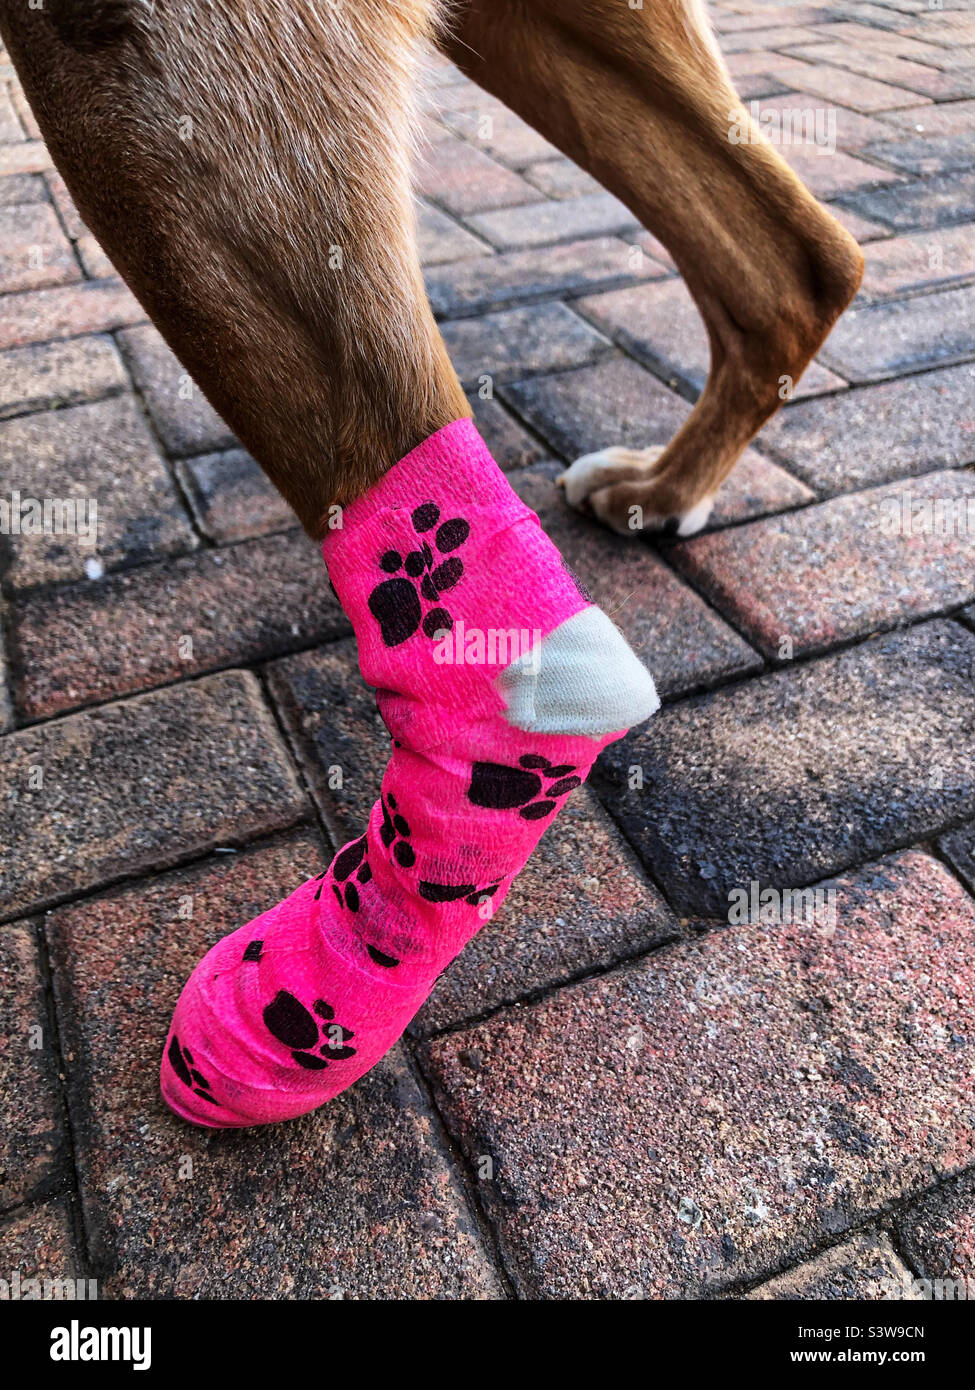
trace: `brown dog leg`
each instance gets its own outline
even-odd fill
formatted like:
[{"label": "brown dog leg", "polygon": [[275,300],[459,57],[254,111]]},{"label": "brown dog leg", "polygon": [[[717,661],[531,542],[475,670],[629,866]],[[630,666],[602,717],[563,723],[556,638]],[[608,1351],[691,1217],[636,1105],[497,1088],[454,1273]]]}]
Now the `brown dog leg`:
[{"label": "brown dog leg", "polygon": [[409,181],[413,54],[427,27],[433,0],[342,0],[297,6],[288,0],[224,0],[215,6],[186,0],[50,0],[35,10],[23,0],[0,0],[0,26],[50,150],[83,216],[189,371],[314,535],[329,505],[348,502],[433,431],[470,412],[427,305],[415,249]]},{"label": "brown dog leg", "polygon": [[609,449],[576,462],[564,477],[568,498],[624,534],[676,518],[684,535],[704,525],[715,493],[750,439],[782,403],[782,378],[796,381],[857,289],[864,264],[857,244],[812,197],[769,143],[732,143],[730,112],[747,121],[697,0],[643,0],[642,9],[609,0],[468,0],[445,47],[456,63],[621,198],[670,251],[700,308],[711,343],[711,369],[705,388],[681,430],[663,451]]}]

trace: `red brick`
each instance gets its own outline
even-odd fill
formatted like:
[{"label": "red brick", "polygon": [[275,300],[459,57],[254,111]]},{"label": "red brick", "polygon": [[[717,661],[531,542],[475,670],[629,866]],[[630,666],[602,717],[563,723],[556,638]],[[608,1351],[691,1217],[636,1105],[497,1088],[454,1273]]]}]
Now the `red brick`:
[{"label": "red brick", "polygon": [[135,569],[100,581],[38,593],[15,606],[11,623],[11,654],[21,676],[16,685],[18,704],[27,719],[46,718],[84,704],[128,694],[225,666],[256,662],[298,647],[346,634],[350,627],[330,590],[317,546],[302,533],[294,531]]},{"label": "red brick", "polygon": [[866,263],[861,295],[871,299],[939,285],[945,285],[975,276],[975,224],[921,232],[873,243],[864,249]]},{"label": "red brick", "polygon": [[[0,1204],[6,1209],[33,1197],[51,1186],[64,1160],[61,1106],[57,1083],[56,1038],[48,1012],[35,930],[31,924],[15,924],[0,928],[0,1033],[5,1041],[0,1053],[0,1090],[6,1101],[0,1124]],[[4,1266],[2,1277],[9,1278],[10,1264]]]},{"label": "red brick", "polygon": [[64,284],[81,279],[81,271],[70,244],[61,229],[53,208],[48,205],[35,203],[0,209],[0,293],[37,289],[52,285]]},{"label": "red brick", "polygon": [[525,167],[557,155],[559,151],[529,125],[498,100],[484,92],[475,106],[445,112],[441,118],[443,124],[453,132],[509,167],[522,171]]},{"label": "red brick", "polygon": [[903,182],[903,176],[857,158],[839,149],[831,151],[826,147],[808,143],[798,144],[787,144],[779,151],[796,174],[817,197],[825,200],[852,193],[860,189]]},{"label": "red brick", "polygon": [[128,378],[114,343],[109,337],[92,336],[27,346],[0,353],[0,417],[73,404],[123,390],[128,386]]},{"label": "red brick", "polygon": [[416,210],[418,246],[421,266],[435,266],[471,257],[483,257],[491,254],[491,249],[488,245],[461,226],[445,213],[422,200],[417,200]]},{"label": "red brick", "polygon": [[481,399],[474,392],[468,398],[473,414],[473,420],[493,457],[500,467],[505,470],[528,466],[544,457],[548,451],[530,435],[496,398]]},{"label": "red brick", "polygon": [[[844,497],[791,513],[685,541],[670,551],[675,564],[769,657],[781,656],[783,638],[791,643],[788,658],[956,606],[975,598],[975,568],[971,559],[975,536],[975,475],[961,471],[936,473],[894,485]],[[946,514],[951,534],[904,534],[897,529],[906,513],[915,529],[924,525],[923,507],[957,505],[958,515]]]},{"label": "red brick", "polygon": [[970,99],[933,106],[929,105],[883,113],[882,120],[884,124],[896,126],[906,131],[935,137],[962,134],[975,130],[975,100]]},{"label": "red brick", "polygon": [[90,333],[109,331],[145,320],[145,312],[120,280],[107,280],[29,291],[5,296],[0,324],[0,350],[25,344]]},{"label": "red brick", "polygon": [[159,1060],[173,1006],[185,977],[212,942],[268,908],[321,867],[326,856],[317,839],[305,834],[249,852],[219,859],[67,908],[48,917],[55,989],[68,1061],[69,1098],[78,1148],[77,1167],[93,1262],[105,1272],[103,1293],[109,1297],[467,1299],[503,1296],[437,1124],[399,1049],[342,1097],[305,1119],[223,1139],[180,1122],[165,1108],[158,1091]]},{"label": "red brick", "polygon": [[221,544],[291,528],[295,525],[295,514],[251,456],[240,448],[176,461],[175,470],[190,501],[198,526],[210,538]]},{"label": "red brick", "polygon": [[23,141],[16,143],[0,145],[0,177],[17,174],[41,172],[51,167],[51,159],[46,147],[41,140]]},{"label": "red brick", "polygon": [[604,190],[598,182],[568,158],[560,157],[531,165],[523,176],[547,197],[564,200],[586,195],[597,194]]},{"label": "red brick", "polygon": [[611,194],[606,191],[561,201],[536,202],[520,207],[511,207],[475,214],[465,219],[472,229],[500,250],[515,250],[557,242],[618,233],[638,228],[639,223],[628,208]]},{"label": "red brick", "polygon": [[147,325],[119,333],[119,341],[135,381],[167,453],[178,455],[197,454],[230,447],[236,442],[233,433],[208,402],[202,392],[169,348],[156,328]]},{"label": "red brick", "polygon": [[[691,408],[685,400],[663,386],[656,378],[628,358],[616,355],[589,367],[502,386],[501,390],[528,422],[566,460],[615,445],[637,449],[666,444],[683,424]],[[804,485],[756,452],[748,448],[720,490],[710,524],[718,525],[789,507],[810,499],[812,495]]]},{"label": "red brick", "polygon": [[42,177],[38,174],[19,174],[0,178],[0,208],[30,203],[44,203],[48,201],[48,194]]},{"label": "red brick", "polygon": [[306,803],[257,682],[250,673],[235,670],[9,734],[0,740],[3,804],[8,831],[0,848],[0,913],[23,912],[116,879],[209,851],[217,844],[234,843],[293,824],[306,813]]},{"label": "red brick", "polygon": [[77,535],[11,535],[7,584],[21,590],[43,582],[79,578],[90,572],[93,561],[105,568],[140,562],[156,555],[192,550],[197,543],[166,468],[155,447],[134,399],[130,395],[0,422],[0,468],[15,480],[22,497],[95,499],[98,509],[97,547]]},{"label": "red brick", "polygon": [[975,286],[950,289],[905,300],[854,306],[840,318],[820,354],[823,363],[854,382],[877,381],[912,370],[962,361],[975,353]]},{"label": "red brick", "polygon": [[848,1240],[809,1261],[759,1286],[743,1297],[750,1301],[785,1300],[869,1300],[884,1301],[893,1298],[922,1302],[922,1295],[913,1288],[913,1275],[894,1249],[888,1236],[858,1233]]},{"label": "red brick", "polygon": [[[683,280],[669,279],[662,282],[613,291],[580,299],[576,306],[578,311],[627,351],[668,378],[698,393],[704,387],[710,360],[707,336],[702,319]],[[814,360],[794,388],[795,399],[845,387],[843,379]]]},{"label": "red brick", "polygon": [[422,1054],[448,1124],[471,1161],[489,1155],[493,1163],[476,1187],[498,1228],[502,1252],[522,1295],[535,1298],[694,1297],[773,1272],[877,1211],[974,1161],[975,1143],[969,1118],[975,1095],[970,1059],[975,907],[938,862],[915,852],[855,873],[839,883],[835,933],[800,926],[736,925],[661,950],[637,965],[568,989],[427,1045]]},{"label": "red brick", "polygon": [[[81,1278],[74,1250],[74,1239],[70,1213],[63,1201],[53,1201],[15,1215],[0,1229],[0,1267],[3,1271],[2,1278],[10,1283],[19,1275],[20,1298],[35,1298],[35,1289],[25,1281],[38,1279],[42,1281],[37,1297],[43,1296],[46,1281],[50,1281],[51,1297],[59,1297],[66,1288],[61,1281]],[[82,1287],[81,1297],[93,1297],[96,1288],[86,1280]]]},{"label": "red brick", "polygon": [[781,75],[790,87],[867,114],[908,106],[917,106],[921,100],[916,92],[824,64],[794,63],[790,61],[787,68],[776,62],[770,70],[775,75]]},{"label": "red brick", "polygon": [[437,141],[423,151],[416,168],[415,177],[419,192],[455,215],[463,215],[483,209],[530,202],[537,198],[536,190],[516,174],[490,158],[487,154],[452,136]]},{"label": "red brick", "polygon": [[907,231],[965,222],[975,219],[975,170],[934,176],[904,185],[869,190],[849,195],[849,207],[854,211],[872,218],[879,219],[896,229]]},{"label": "red brick", "polygon": [[[861,114],[843,106],[831,105],[825,108],[820,105],[818,109],[825,112],[826,118],[835,123],[836,143],[840,149],[857,149],[873,141],[890,138],[890,127],[880,120]],[[795,111],[816,111],[817,107],[807,94],[790,92],[761,100],[758,104],[758,115],[768,111],[790,112]]]},{"label": "red brick", "polygon": [[[901,1216],[898,1225],[903,1247],[923,1280],[959,1281],[962,1297],[970,1299],[975,1285],[975,1175],[970,1173],[957,1181],[938,1190]],[[942,1297],[952,1299],[952,1291],[944,1291]]]},{"label": "red brick", "polygon": [[611,351],[608,341],[562,303],[550,302],[527,308],[516,308],[494,313],[475,319],[454,320],[442,325],[443,337],[455,369],[465,386],[479,389],[485,377],[496,383],[546,370],[559,370],[591,362]]},{"label": "red brick", "polygon": [[940,72],[931,67],[876,50],[864,53],[849,45],[817,44],[813,47],[793,49],[792,55],[820,64],[834,64],[862,77],[900,88],[939,101],[975,96],[975,76]]}]

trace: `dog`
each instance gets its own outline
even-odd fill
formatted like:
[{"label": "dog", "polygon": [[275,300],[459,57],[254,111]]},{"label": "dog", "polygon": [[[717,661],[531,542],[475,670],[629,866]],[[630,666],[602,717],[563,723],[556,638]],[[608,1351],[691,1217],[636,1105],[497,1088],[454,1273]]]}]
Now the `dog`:
[{"label": "dog", "polygon": [[[172,1110],[209,1128],[272,1123],[313,1110],[358,1080],[400,1036],[446,966],[497,907],[542,834],[605,746],[652,715],[660,703],[650,673],[567,567],[480,441],[427,300],[417,256],[411,184],[418,69],[430,41],[624,201],[669,250],[701,309],[711,342],[711,374],[694,410],[665,450],[609,450],[577,460],[562,478],[569,501],[616,529],[700,529],[723,478],[818,348],[858,286],[863,262],[855,242],[810,196],[767,142],[730,139],[729,115],[747,122],[697,1],[473,0],[441,13],[433,0],[47,0],[42,8],[0,0],[3,34],[54,160],[85,219],[184,365],[323,548],[331,584],[358,637],[360,663],[391,736],[391,757],[365,833],[339,850],[326,871],[212,947],[183,986],[164,1049],[159,1083]],[[443,663],[443,638],[464,632],[464,661]],[[490,638],[534,633],[517,657]]]},{"label": "dog", "polygon": [[0,28],[57,167],[83,216],[177,355],[315,537],[332,506],[348,504],[437,428],[471,413],[427,304],[416,251],[410,183],[421,53],[429,41],[624,202],[669,251],[703,315],[711,346],[711,373],[694,409],[666,449],[609,449],[577,461],[562,478],[568,500],[622,533],[666,527],[687,536],[705,524],[715,494],[747,443],[783,402],[782,382],[795,383],[856,291],[864,266],[858,245],[812,197],[767,140],[729,140],[729,115],[748,123],[698,0],[645,0],[637,9],[614,0],[456,0],[444,11],[435,0],[227,0],[208,6],[185,0],[48,0],[36,10],[22,0],[0,0]]}]

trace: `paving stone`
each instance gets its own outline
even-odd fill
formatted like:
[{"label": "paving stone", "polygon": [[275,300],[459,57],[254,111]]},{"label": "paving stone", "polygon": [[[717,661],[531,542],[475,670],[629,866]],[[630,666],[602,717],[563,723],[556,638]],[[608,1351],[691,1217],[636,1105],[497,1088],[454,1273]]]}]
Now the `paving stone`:
[{"label": "paving stone", "polygon": [[176,461],[175,470],[183,488],[190,501],[197,526],[218,545],[289,528],[295,525],[295,514],[253,458],[243,448],[224,451]]},{"label": "paving stone", "polygon": [[[414,1033],[424,1035],[648,949],[679,934],[677,922],[587,790],[570,799],[512,889],[495,919],[488,922],[447,970],[411,1028]],[[270,668],[269,682],[331,835],[339,845],[359,834],[379,793],[390,741],[356,667],[355,642],[349,641],[283,659]]]},{"label": "paving stone", "polygon": [[975,412],[972,408],[975,368],[969,364],[814,400],[800,402],[775,416],[758,436],[761,447],[768,448],[803,480],[823,494],[854,490],[875,483],[949,467],[960,467],[975,460]]},{"label": "paving stone", "polygon": [[892,233],[890,229],[855,212],[837,203],[827,204],[827,211],[861,244],[868,243],[880,238],[890,237]]},{"label": "paving stone", "polygon": [[167,452],[176,455],[196,454],[232,447],[236,442],[233,433],[208,402],[202,392],[153,326],[149,325],[119,333],[118,338],[137,387],[145,400],[150,416]]},{"label": "paving stone", "polygon": [[500,250],[514,250],[556,242],[617,233],[637,228],[640,224],[627,207],[607,191],[561,201],[535,202],[525,206],[480,213],[465,219],[471,228]]},{"label": "paving stone", "polygon": [[80,578],[95,559],[106,567],[136,563],[157,555],[193,549],[197,543],[163,462],[150,437],[143,418],[131,395],[15,419],[0,423],[0,471],[13,479],[23,498],[91,498],[97,502],[98,540],[96,547],[80,535],[21,535],[8,538],[10,556],[6,579],[11,588],[22,588],[42,582]]},{"label": "paving stone", "polygon": [[784,1300],[846,1300],[883,1301],[893,1298],[911,1301],[922,1301],[922,1296],[913,1288],[913,1276],[895,1251],[888,1236],[857,1233],[852,1238],[778,1277],[768,1281],[744,1296],[749,1301]]},{"label": "paving stone", "polygon": [[524,177],[540,191],[550,198],[567,199],[596,194],[605,191],[599,183],[570,159],[561,157],[534,164],[524,171]]},{"label": "paving stone", "polygon": [[[827,136],[832,127],[835,131],[835,143],[841,150],[858,149],[872,141],[890,139],[890,127],[883,121],[835,104],[825,108],[811,105],[809,95],[792,91],[757,102],[750,108],[751,114],[759,121],[769,112],[789,113],[796,112],[803,113],[801,117],[792,117],[793,122],[800,122],[797,133]],[[782,129],[783,122],[775,122]],[[783,128],[793,130],[795,125]]]},{"label": "paving stone", "polygon": [[74,404],[125,389],[129,383],[119,354],[110,337],[90,336],[8,350],[0,355],[0,417]]},{"label": "paving stone", "polygon": [[[3,1271],[2,1277],[10,1286],[19,1275],[19,1294],[21,1298],[43,1296],[51,1298],[74,1295],[80,1292],[75,1286],[68,1287],[61,1281],[81,1279],[76,1261],[70,1214],[64,1202],[53,1201],[15,1215],[0,1228],[0,1267]],[[82,1297],[94,1296],[94,1291],[86,1279],[80,1291]],[[39,1278],[42,1282],[38,1291],[26,1281]]]},{"label": "paving stone", "polygon": [[[866,53],[849,44],[818,44],[810,48],[800,47],[790,48],[790,55],[819,64],[834,64],[864,78],[940,101],[972,97],[975,93],[975,78],[959,73],[940,72],[927,65],[911,61],[876,49]],[[897,105],[915,104],[901,101]]]},{"label": "paving stone", "polygon": [[12,102],[27,138],[31,140],[39,140],[43,138],[40,129],[19,83],[15,80],[10,86]]},{"label": "paving stone", "polygon": [[4,639],[2,629],[2,624],[0,624],[0,733],[6,732],[13,725],[13,718],[11,702],[9,692],[9,680]]},{"label": "paving stone", "polygon": [[493,313],[476,319],[453,320],[442,325],[443,338],[454,366],[465,387],[479,388],[486,377],[495,383],[537,372],[566,369],[592,362],[610,351],[610,345],[605,338],[562,303],[552,302]]},{"label": "paving stone", "polygon": [[8,1100],[0,1127],[0,1208],[10,1208],[50,1188],[64,1161],[61,1106],[57,1088],[54,1037],[49,1015],[35,932],[30,924],[17,924],[0,927],[0,1028],[5,1043],[0,1053],[0,1091]]},{"label": "paving stone", "polygon": [[54,209],[48,205],[37,203],[3,208],[0,214],[0,293],[38,289],[47,286],[64,284],[81,279],[81,271],[68,241],[60,227]]},{"label": "paving stone", "polygon": [[476,1188],[497,1227],[503,1256],[521,1294],[533,1298],[698,1297],[777,1270],[897,1199],[929,1186],[933,1173],[952,1173],[972,1161],[973,1088],[968,1027],[974,987],[966,964],[975,943],[975,908],[938,863],[913,852],[861,871],[836,885],[837,927],[833,933],[765,923],[734,926],[662,949],[643,961],[428,1043],[420,1052],[447,1123],[481,1176]]},{"label": "paving stone", "polygon": [[816,39],[815,30],[798,25],[792,24],[758,30],[723,35],[720,42],[721,50],[728,55],[740,52],[768,49],[772,50],[783,49],[812,42]]},{"label": "paving stone", "polygon": [[619,626],[638,655],[650,669],[661,697],[670,697],[733,675],[759,668],[755,653],[664,565],[640,538],[625,539],[570,510],[554,481],[562,466],[544,464],[508,475],[510,482],[525,502],[538,514],[543,526],[594,599]]},{"label": "paving stone", "polygon": [[104,1271],[103,1292],[108,1297],[458,1299],[503,1297],[433,1117],[399,1049],[329,1107],[293,1123],[245,1132],[208,1133],[182,1123],[165,1108],[158,1091],[159,1060],[173,1006],[185,977],[212,942],[270,906],[321,866],[325,854],[314,838],[305,836],[153,879],[111,895],[72,906],[48,917],[56,994],[68,1056],[68,1080],[84,1214],[95,1266]]},{"label": "paving stone", "polygon": [[975,220],[975,170],[962,173],[938,175],[920,182],[860,192],[849,195],[848,204],[852,210],[870,218],[878,219],[897,230],[925,229]]},{"label": "paving stone", "polygon": [[914,91],[821,63],[816,64],[800,63],[797,67],[790,62],[788,69],[777,63],[770,69],[773,75],[781,75],[790,87],[866,114],[907,106],[913,107],[920,104],[919,97]]},{"label": "paving stone", "polygon": [[7,207],[22,204],[47,202],[48,197],[43,178],[38,174],[22,174],[18,175],[8,175],[0,180],[0,207]]},{"label": "paving stone", "polygon": [[853,382],[877,381],[909,370],[954,362],[975,354],[975,286],[924,295],[907,300],[854,306],[839,320],[821,352],[821,361]]},{"label": "paving stone", "polygon": [[824,649],[841,641],[936,613],[975,598],[975,472],[932,473],[918,479],[839,498],[803,510],[683,542],[670,551],[673,562],[768,657],[779,655],[783,638],[792,644],[788,657]]},{"label": "paving stone", "polygon": [[88,231],[63,179],[57,170],[49,169],[44,176],[51,198],[56,206],[69,237],[76,241]]},{"label": "paving stone", "polygon": [[970,132],[939,137],[925,136],[913,140],[896,142],[879,141],[868,146],[865,152],[869,157],[881,160],[897,169],[918,175],[926,175],[972,169],[975,164],[975,153]]},{"label": "paving stone", "polygon": [[951,227],[896,237],[869,245],[864,251],[865,269],[861,298],[873,299],[960,280],[975,275],[975,223],[961,227]]},{"label": "paving stone", "polygon": [[445,111],[441,118],[443,124],[449,129],[504,164],[519,171],[534,163],[551,159],[559,153],[546,139],[502,103],[485,92],[474,108]]},{"label": "paving stone", "polygon": [[11,621],[11,656],[20,674],[16,687],[18,705],[27,719],[46,718],[84,704],[132,693],[221,667],[263,660],[294,648],[346,634],[350,627],[329,587],[318,547],[302,533],[294,531],[138,568],[100,581],[39,592],[16,606]]},{"label": "paving stone", "polygon": [[118,279],[33,290],[5,296],[0,324],[0,350],[29,343],[109,331],[145,320],[145,312],[125,285]]},{"label": "paving stone", "polygon": [[77,253],[81,261],[85,274],[89,277],[95,279],[107,278],[116,274],[116,269],[112,261],[95,238],[90,232],[85,232],[75,244]]},{"label": "paving stone", "polygon": [[896,126],[906,131],[926,134],[933,137],[948,136],[975,130],[975,99],[930,106],[930,105],[883,113],[881,120],[883,124]]},{"label": "paving stone", "polygon": [[472,409],[474,421],[494,459],[503,470],[527,466],[541,459],[547,452],[519,423],[496,398],[482,399],[474,392],[468,398]]},{"label": "paving stone", "polygon": [[531,202],[537,199],[537,191],[517,174],[506,168],[482,151],[453,136],[446,136],[424,149],[416,165],[414,176],[418,191],[454,215],[463,215],[486,209]]},{"label": "paving stone", "polygon": [[488,260],[467,260],[442,267],[427,274],[427,291],[436,316],[446,318],[479,314],[503,304],[540,299],[548,296],[574,294],[631,281],[659,278],[667,274],[666,268],[655,263],[639,249],[614,237],[604,237],[547,247],[499,254]]},{"label": "paving stone", "polygon": [[975,894],[975,823],[951,832],[938,841],[938,850],[962,878],[971,891]]},{"label": "paving stone", "polygon": [[482,257],[491,254],[492,248],[457,223],[445,213],[431,205],[417,200],[417,239],[421,266],[433,266],[473,257]]},{"label": "paving stone", "polygon": [[[703,322],[684,281],[676,278],[658,283],[617,290],[579,300],[576,307],[589,320],[626,350],[651,367],[697,394],[703,388],[708,372],[710,357],[707,335]],[[814,360],[794,388],[794,399],[843,388],[846,382]]]},{"label": "paving stone", "polygon": [[0,145],[0,178],[11,175],[40,172],[53,166],[45,144],[41,140],[23,141]]},{"label": "paving stone", "polygon": [[20,141],[24,138],[25,132],[19,120],[9,92],[4,86],[0,86],[0,144],[6,144]]},{"label": "paving stone", "polygon": [[[882,852],[926,838],[975,815],[975,750],[969,733],[974,713],[975,635],[953,622],[936,621],[667,709],[645,731],[609,748],[601,768],[610,809],[669,897],[681,910],[725,916],[729,890],[753,880],[777,888],[802,886]],[[629,789],[633,767],[642,769],[643,788]]]},{"label": "paving stone", "polygon": [[808,143],[786,145],[779,151],[796,174],[819,199],[829,199],[853,192],[859,189],[904,182],[903,176],[858,158],[839,149],[831,151],[827,148]]},{"label": "paving stone", "polygon": [[[592,367],[507,385],[501,388],[520,413],[566,461],[614,444],[637,449],[667,443],[682,425],[691,407],[632,360],[616,355]],[[750,448],[746,450],[720,491],[709,524],[715,526],[800,504],[813,495],[805,486]]]},{"label": "paving stone", "polygon": [[22,912],[112,880],[292,825],[306,813],[306,803],[255,677],[235,670],[15,732],[0,740],[4,809],[8,831],[0,851],[0,913]]},{"label": "paving stone", "polygon": [[971,1298],[975,1272],[975,1174],[969,1173],[953,1183],[935,1191],[902,1215],[898,1223],[898,1233],[905,1253],[919,1271],[921,1280],[950,1281],[955,1286],[938,1290],[936,1295],[942,1299]]}]

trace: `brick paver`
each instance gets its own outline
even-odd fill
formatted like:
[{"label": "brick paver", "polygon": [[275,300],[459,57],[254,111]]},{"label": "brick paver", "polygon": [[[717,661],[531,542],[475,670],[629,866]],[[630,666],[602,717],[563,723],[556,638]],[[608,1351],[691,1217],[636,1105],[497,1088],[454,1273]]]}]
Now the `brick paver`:
[{"label": "brick paver", "polygon": [[10,829],[0,850],[0,915],[22,912],[115,879],[293,824],[305,813],[306,802],[255,678],[247,672],[229,672],[50,722],[9,735],[0,742],[4,818]]},{"label": "brick paver", "polygon": [[471,1298],[496,1296],[499,1288],[458,1181],[451,1173],[437,1125],[401,1055],[393,1054],[327,1112],[249,1135],[244,1143],[212,1143],[205,1132],[185,1126],[167,1111],[158,1093],[157,1071],[171,1011],[186,974],[213,940],[274,904],[284,882],[295,885],[321,868],[323,850],[312,837],[301,836],[273,847],[215,861],[53,913],[47,920],[58,1006],[64,1018],[65,1042],[74,1059],[68,1078],[71,1113],[76,1127],[82,1200],[95,1263],[110,1270],[102,1292],[112,1297]]},{"label": "brick paver", "polygon": [[670,897],[686,910],[724,916],[730,891],[755,879],[781,888],[803,885],[879,853],[936,833],[975,815],[975,748],[969,735],[975,712],[975,635],[953,622],[937,621],[673,707],[604,755],[608,803]]},{"label": "brick paver", "polygon": [[0,471],[16,482],[22,499],[83,499],[88,518],[92,499],[97,508],[97,543],[79,528],[74,534],[22,534],[11,537],[7,583],[16,588],[83,577],[95,562],[104,568],[142,561],[154,555],[191,550],[197,544],[189,520],[133,397],[126,396],[67,409],[23,416],[0,423]]},{"label": "brick paver", "polygon": [[[608,752],[550,830],[498,914],[450,967],[390,1058],[318,1116],[245,1136],[209,1137],[174,1121],[157,1096],[158,1053],[179,985],[208,943],[275,901],[360,830],[377,792],[389,741],[318,556],[290,509],[175,359],[84,222],[49,155],[11,67],[0,54],[0,465],[7,496],[96,499],[98,547],[72,534],[0,535],[0,958],[3,975],[0,1152],[0,1277],[98,1277],[101,1296],[288,1298],[716,1297],[761,1300],[928,1298],[927,1280],[969,1277],[973,1253],[972,937],[975,932],[975,613],[970,516],[975,458],[975,162],[975,24],[964,0],[844,0],[844,4],[715,0],[711,7],[733,79],[794,169],[866,250],[859,300],[723,485],[700,537],[616,536],[568,509],[554,479],[568,461],[604,446],[660,447],[682,426],[708,374],[707,337],[670,253],[609,191],[441,57],[423,97],[416,207],[420,258],[432,303],[483,435],[502,468],[655,675],[666,709]],[[801,889],[841,872],[825,923],[732,917],[732,890]]]},{"label": "brick paver", "polygon": [[62,1107],[57,1085],[56,1040],[47,1004],[36,931],[31,923],[0,927],[0,1032],[5,1043],[0,1051],[0,1092],[6,1099],[0,1126],[0,1208],[7,1209],[41,1193],[52,1182],[64,1158]]},{"label": "brick paver", "polygon": [[422,1054],[448,1122],[471,1161],[490,1156],[476,1189],[498,1226],[510,1267],[525,1297],[650,1297],[698,1294],[773,1270],[827,1234],[835,1235],[900,1196],[927,1187],[932,1171],[949,1174],[972,1162],[974,1141],[966,1117],[974,1100],[967,1048],[944,1049],[943,1032],[969,1027],[974,999],[966,959],[975,942],[975,906],[937,862],[912,854],[853,874],[837,886],[836,931],[828,935],[800,925],[735,925],[659,952],[640,965],[556,993],[531,1008],[502,1013],[486,1024],[433,1042]]},{"label": "brick paver", "polygon": [[773,517],[727,532],[720,532],[687,541],[671,552],[676,563],[763,652],[774,658],[786,640],[789,657],[835,645],[840,641],[950,608],[975,598],[975,472],[939,472],[900,484],[849,495],[781,517]]},{"label": "brick paver", "polygon": [[349,625],[329,587],[317,546],[300,532],[290,532],[220,549],[201,551],[175,562],[154,563],[103,580],[36,594],[17,608],[10,642],[11,658],[20,674],[14,681],[15,699],[27,719],[47,718],[81,705],[143,690],[221,667],[257,661],[297,647],[328,640],[349,631]]}]

